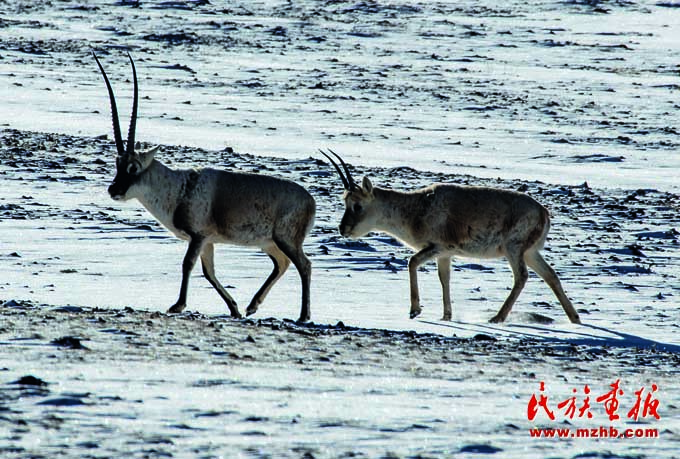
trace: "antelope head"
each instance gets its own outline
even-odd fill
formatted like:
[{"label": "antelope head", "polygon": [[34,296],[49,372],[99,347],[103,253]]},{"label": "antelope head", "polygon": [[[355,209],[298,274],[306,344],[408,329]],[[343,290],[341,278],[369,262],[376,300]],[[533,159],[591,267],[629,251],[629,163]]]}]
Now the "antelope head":
[{"label": "antelope head", "polygon": [[345,237],[350,237],[357,238],[365,235],[374,229],[378,217],[380,212],[380,205],[375,199],[373,186],[368,177],[364,177],[360,186],[354,180],[347,165],[341,157],[329,149],[328,151],[338,159],[342,166],[342,170],[333,158],[321,150],[318,150],[332,163],[339,175],[343,184],[345,191],[343,197],[345,204],[345,211],[339,227],[340,233]]},{"label": "antelope head", "polygon": [[132,68],[134,92],[132,111],[128,133],[127,144],[123,143],[114,93],[106,73],[96,55],[93,53],[95,59],[105,81],[109,96],[111,108],[114,137],[117,151],[116,162],[116,174],[107,191],[113,200],[127,200],[134,197],[130,190],[137,182],[151,164],[158,146],[146,151],[139,152],[135,151],[135,131],[137,119],[138,97],[138,86],[135,65],[129,53],[128,54]]}]

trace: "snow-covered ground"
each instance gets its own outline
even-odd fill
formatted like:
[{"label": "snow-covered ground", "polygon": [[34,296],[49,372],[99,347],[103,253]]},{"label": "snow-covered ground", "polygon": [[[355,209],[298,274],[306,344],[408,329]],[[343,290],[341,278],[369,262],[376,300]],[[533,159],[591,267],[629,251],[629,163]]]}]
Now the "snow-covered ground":
[{"label": "snow-covered ground", "polygon": [[[118,394],[129,385],[141,400],[134,422],[114,421],[110,432],[151,445],[149,425],[184,410],[166,391],[183,395],[186,405],[210,406],[204,397],[238,398],[239,414],[251,403],[269,419],[304,417],[324,408],[334,415],[315,417],[320,424],[337,417],[332,432],[268,430],[232,437],[225,419],[203,418],[211,435],[227,435],[204,457],[279,457],[290,445],[317,444],[316,450],[287,451],[290,457],[333,457],[352,448],[332,449],[344,441],[365,457],[438,457],[499,449],[498,457],[636,457],[673,457],[679,446],[677,361],[680,282],[677,110],[680,8],[649,2],[438,3],[368,2],[141,2],[42,3],[10,1],[0,5],[0,179],[0,301],[29,301],[60,325],[58,336],[20,334],[5,325],[0,360],[3,394],[13,394],[10,383],[28,372],[73,391]],[[390,344],[377,369],[370,367],[355,381],[338,368],[290,367],[293,358],[274,364],[256,354],[255,363],[230,362],[232,377],[249,390],[231,392],[218,384],[186,389],[225,370],[206,357],[178,366],[166,341],[133,366],[123,350],[102,339],[96,353],[114,363],[97,368],[95,357],[80,359],[45,345],[55,337],[78,334],[63,316],[48,313],[53,306],[71,306],[164,311],[176,300],[185,243],[172,238],[136,202],[114,203],[105,192],[114,170],[108,99],[90,51],[97,50],[117,92],[123,127],[126,123],[131,91],[128,49],[136,60],[141,88],[139,141],[164,144],[158,158],[177,167],[209,165],[284,176],[303,184],[318,201],[317,223],[305,247],[313,263],[312,319],[316,323],[456,336],[468,339],[491,336],[513,351],[488,349],[479,364],[472,357],[449,367],[443,359],[425,376],[403,370],[417,353],[386,363],[401,341]],[[340,181],[315,151],[331,146],[376,183],[407,189],[443,180],[524,190],[551,209],[553,224],[546,252],[586,325],[570,325],[548,287],[533,275],[505,325],[487,324],[507,295],[513,276],[504,261],[455,260],[452,276],[454,322],[441,322],[441,290],[433,264],[419,276],[424,312],[417,320],[408,320],[408,279],[405,264],[410,252],[381,233],[364,239],[362,246],[339,237],[336,228],[342,214]],[[587,383],[599,396],[619,377],[629,398],[641,386],[658,385],[661,419],[644,423],[662,432],[659,439],[536,441],[529,438],[526,405],[542,379],[553,399],[563,400]],[[222,246],[215,256],[219,276],[243,309],[272,269],[268,257],[250,249]],[[39,423],[22,433],[11,415],[0,421],[0,452],[23,458],[35,453],[57,458],[55,445],[69,445],[69,434]],[[299,279],[291,268],[254,317],[296,318],[299,311]],[[224,315],[226,307],[196,269],[189,292],[189,309],[210,315]],[[5,395],[1,407],[17,412],[51,414],[87,424],[88,411],[34,404],[34,399]],[[539,361],[522,355],[522,339],[548,347],[575,346],[577,358],[560,348],[555,357]],[[280,388],[307,383],[316,392],[286,406],[279,399]],[[45,428],[45,447],[23,452],[32,433]],[[110,447],[79,448],[73,457],[112,455]],[[425,404],[442,428],[418,427]],[[179,458],[191,453],[191,440],[165,449]],[[587,425],[610,425],[601,408]],[[94,323],[82,332],[97,344],[95,331],[108,328]],[[376,437],[361,430],[368,425],[389,429]],[[362,349],[351,349],[353,366],[361,366]],[[585,348],[611,354],[591,361]],[[99,442],[84,430],[77,442]],[[146,375],[159,372],[157,391]],[[632,357],[658,349],[648,360]],[[347,352],[342,341],[325,344]],[[370,398],[371,388],[390,396]],[[456,378],[455,371],[481,376]]]},{"label": "snow-covered ground", "polygon": [[306,157],[322,146],[331,146],[364,165],[408,165],[421,169],[577,184],[587,181],[592,185],[677,189],[678,95],[680,9],[649,2],[450,2],[302,1],[221,2],[155,1],[135,3],[110,1],[42,3],[11,1],[2,5],[0,95],[4,103],[0,121],[16,128],[94,136],[109,132],[108,106],[100,76],[90,52],[99,51],[122,100],[131,97],[127,51],[136,59],[142,83],[140,139],[152,142],[199,146],[214,150],[229,145],[240,151],[294,158]]}]

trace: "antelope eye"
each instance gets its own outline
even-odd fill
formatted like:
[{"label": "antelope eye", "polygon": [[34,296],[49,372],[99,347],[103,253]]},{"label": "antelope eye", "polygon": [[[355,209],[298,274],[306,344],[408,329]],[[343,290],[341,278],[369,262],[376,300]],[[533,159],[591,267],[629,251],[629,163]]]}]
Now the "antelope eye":
[{"label": "antelope eye", "polygon": [[363,206],[361,204],[357,203],[353,205],[353,212],[355,213],[359,213],[363,210]]}]

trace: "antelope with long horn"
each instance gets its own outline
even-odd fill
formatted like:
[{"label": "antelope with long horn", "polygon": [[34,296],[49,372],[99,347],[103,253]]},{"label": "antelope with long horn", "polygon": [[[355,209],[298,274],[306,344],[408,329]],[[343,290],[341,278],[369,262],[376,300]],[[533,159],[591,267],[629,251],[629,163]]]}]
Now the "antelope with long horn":
[{"label": "antelope with long horn", "polygon": [[414,249],[416,253],[409,259],[408,266],[410,281],[410,317],[415,319],[421,312],[417,275],[419,266],[431,259],[436,259],[443,295],[443,320],[451,320],[450,269],[452,256],[483,258],[506,257],[513,271],[514,283],[511,292],[498,312],[489,322],[500,323],[506,319],[528,279],[527,265],[531,268],[550,286],[572,323],[580,323],[579,315],[566,295],[556,274],[540,254],[550,227],[549,212],[529,195],[513,191],[487,187],[462,186],[453,184],[436,184],[409,192],[398,191],[373,186],[369,178],[364,176],[361,186],[355,182],[347,165],[339,155],[328,150],[342,164],[342,169],[329,154],[320,151],[333,165],[339,174],[345,190],[344,195],[345,211],[339,227],[340,233],[345,237],[359,238],[374,230],[386,232]]},{"label": "antelope with long horn", "polygon": [[110,101],[114,136],[117,151],[115,176],[107,191],[114,200],[121,201],[135,198],[164,226],[175,235],[189,243],[182,265],[182,279],[178,300],[167,312],[178,313],[185,309],[190,274],[200,256],[204,275],[228,306],[232,317],[242,317],[235,301],[216,278],[213,259],[215,242],[260,247],[274,263],[274,269],[253,298],[246,310],[247,315],[254,314],[274,284],[284,273],[292,261],[299,273],[302,283],[302,302],[299,321],[310,320],[310,291],[311,263],[303,251],[303,242],[313,225],[315,214],[315,201],[303,187],[290,181],[268,176],[233,172],[209,168],[197,169],[171,169],[153,157],[159,147],[144,151],[135,151],[135,129],[137,120],[138,88],[134,62],[128,53],[132,69],[134,94],[127,144],[123,144],[114,94],[108,78],[96,55],[95,59],[105,81]]}]

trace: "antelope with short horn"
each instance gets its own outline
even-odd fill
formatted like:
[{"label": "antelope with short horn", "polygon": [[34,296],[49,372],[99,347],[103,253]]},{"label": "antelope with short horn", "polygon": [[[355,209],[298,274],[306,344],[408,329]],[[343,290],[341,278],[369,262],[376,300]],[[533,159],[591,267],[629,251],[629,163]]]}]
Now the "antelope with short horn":
[{"label": "antelope with short horn", "polygon": [[342,169],[328,153],[320,151],[332,164],[338,173],[345,189],[344,195],[345,211],[339,226],[340,233],[345,237],[359,238],[372,231],[384,231],[417,251],[408,261],[410,284],[410,317],[415,319],[421,312],[417,275],[419,266],[431,259],[436,259],[443,295],[443,320],[451,320],[450,275],[451,257],[456,256],[483,258],[506,257],[513,272],[514,284],[509,295],[498,312],[489,322],[500,323],[506,319],[528,279],[527,265],[536,272],[551,288],[572,323],[580,323],[579,315],[565,293],[555,272],[539,253],[545,242],[550,226],[549,214],[546,208],[526,194],[496,188],[450,184],[437,184],[407,192],[373,186],[369,178],[364,176],[361,186],[355,182],[347,165],[339,155],[328,150],[342,164]]},{"label": "antelope with short horn", "polygon": [[313,225],[315,214],[315,201],[303,187],[288,180],[256,174],[240,173],[210,168],[194,169],[172,169],[153,157],[159,148],[142,151],[135,150],[135,129],[137,120],[138,92],[137,76],[133,59],[128,53],[133,75],[133,104],[127,143],[123,143],[114,94],[108,78],[98,58],[94,56],[105,82],[109,95],[116,149],[116,174],[107,191],[114,200],[123,201],[135,198],[164,226],[177,237],[188,241],[188,248],[182,264],[182,280],[178,299],[168,312],[179,313],[185,309],[190,274],[200,256],[204,275],[228,306],[232,317],[242,317],[235,301],[216,278],[214,266],[214,243],[225,243],[258,247],[264,251],[274,263],[274,269],[253,298],[246,310],[247,315],[254,314],[274,284],[284,273],[292,261],[299,273],[302,284],[302,301],[299,322],[310,320],[310,295],[311,263],[303,251],[303,242]]}]

